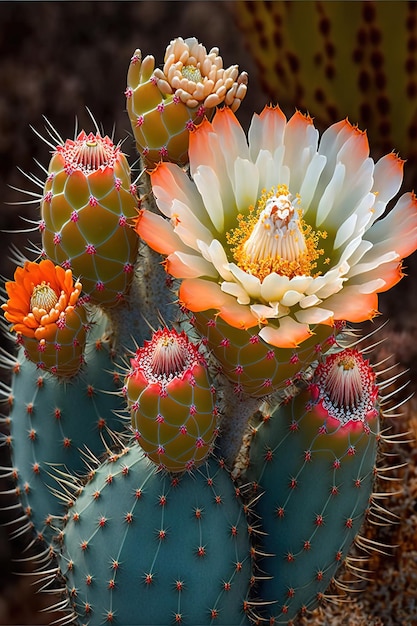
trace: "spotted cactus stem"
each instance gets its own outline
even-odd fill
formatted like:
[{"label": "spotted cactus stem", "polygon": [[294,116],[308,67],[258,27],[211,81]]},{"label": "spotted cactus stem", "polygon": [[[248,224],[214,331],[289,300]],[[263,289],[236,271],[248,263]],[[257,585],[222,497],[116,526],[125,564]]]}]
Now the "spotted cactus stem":
[{"label": "spotted cactus stem", "polygon": [[251,460],[247,475],[252,480],[256,492],[262,493],[253,508],[262,520],[266,538],[262,542],[261,552],[267,555],[258,562],[259,576],[256,591],[264,600],[266,606],[256,607],[254,613],[273,623],[287,624],[299,614],[315,608],[324,597],[327,588],[346,558],[372,501],[378,440],[380,435],[379,399],[374,370],[357,349],[347,349],[325,357],[316,368],[313,378],[301,392],[290,398],[270,415],[266,415],[255,434],[250,454]]},{"label": "spotted cactus stem", "polygon": [[[0,493],[0,505],[12,496],[15,503],[2,509],[17,512],[15,536],[28,538],[22,562],[43,577],[41,594],[61,587],[62,600],[52,606],[54,623],[99,626],[106,624],[232,626],[276,624],[291,626],[325,600],[342,567],[351,565],[356,546],[365,545],[360,529],[370,513],[382,520],[381,505],[374,503],[380,444],[387,428],[379,371],[358,347],[364,344],[355,325],[376,316],[379,293],[395,285],[403,276],[401,261],[417,249],[417,196],[404,192],[385,216],[386,207],[402,185],[404,161],[392,152],[374,163],[366,135],[347,119],[331,125],[321,136],[311,117],[299,110],[288,120],[279,106],[268,106],[253,116],[247,134],[235,115],[247,92],[248,76],[235,65],[225,67],[217,47],[207,50],[195,37],[177,38],[168,43],[162,65],[135,49],[127,72],[126,107],[136,154],[132,159],[139,175],[134,180],[127,156],[108,135],[82,131],[65,141],[49,126],[53,154],[42,178],[26,176],[42,190],[36,197],[40,213],[33,222],[42,240],[35,259],[19,258],[13,280],[6,281],[2,305],[4,330],[16,337],[16,355],[0,350],[0,366],[11,380],[0,384],[0,445],[10,458],[0,469],[7,491]],[[253,14],[264,15],[265,3],[246,3]]]}]

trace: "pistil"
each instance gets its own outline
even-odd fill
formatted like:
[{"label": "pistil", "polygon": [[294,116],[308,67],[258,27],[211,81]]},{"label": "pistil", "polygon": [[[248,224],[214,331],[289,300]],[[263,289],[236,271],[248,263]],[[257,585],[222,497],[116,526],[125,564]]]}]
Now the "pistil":
[{"label": "pistil", "polygon": [[231,247],[231,251],[239,267],[262,280],[272,272],[287,276],[291,278],[298,275],[311,275],[317,265],[316,260],[324,251],[318,248],[319,238],[326,238],[326,233],[315,231],[304,221],[298,198],[294,204],[293,198],[285,184],[272,189],[269,193],[264,192],[259,200],[257,210],[251,207],[247,216],[238,215],[239,226],[227,234],[227,240]]}]

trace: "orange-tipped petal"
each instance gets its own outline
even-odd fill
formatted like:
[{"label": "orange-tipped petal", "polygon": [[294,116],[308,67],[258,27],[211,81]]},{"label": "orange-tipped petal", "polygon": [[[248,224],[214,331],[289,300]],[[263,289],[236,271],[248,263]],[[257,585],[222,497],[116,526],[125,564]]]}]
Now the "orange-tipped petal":
[{"label": "orange-tipped petal", "polygon": [[141,209],[135,223],[135,229],[139,236],[154,250],[159,253],[167,255],[171,254],[176,251],[187,249],[174,231],[171,223],[161,216],[147,210]]},{"label": "orange-tipped petal", "polygon": [[256,325],[257,321],[250,311],[249,307],[238,304],[235,298],[224,293],[218,284],[211,281],[196,278],[194,279],[187,279],[182,282],[179,292],[179,299],[182,305],[193,312],[200,312],[212,309],[217,310],[221,318],[234,327],[242,329],[247,329]]},{"label": "orange-tipped petal", "polygon": [[254,114],[251,123],[248,134],[251,158],[255,162],[258,155],[261,150],[267,150],[273,155],[278,146],[282,144],[286,122],[286,118],[279,106],[265,106],[261,114]]},{"label": "orange-tipped petal", "polygon": [[290,317],[286,317],[279,320],[279,327],[268,325],[260,330],[259,335],[266,343],[273,345],[279,348],[296,348],[304,341],[313,335],[313,334],[308,325],[309,324],[301,324],[297,322]]},{"label": "orange-tipped petal", "polygon": [[334,316],[334,320],[344,320],[355,323],[361,322],[372,319],[379,314],[378,309],[378,297],[376,293],[363,294],[360,290],[360,286],[353,285],[344,287],[341,292],[327,299],[325,303],[327,308],[333,311]]}]

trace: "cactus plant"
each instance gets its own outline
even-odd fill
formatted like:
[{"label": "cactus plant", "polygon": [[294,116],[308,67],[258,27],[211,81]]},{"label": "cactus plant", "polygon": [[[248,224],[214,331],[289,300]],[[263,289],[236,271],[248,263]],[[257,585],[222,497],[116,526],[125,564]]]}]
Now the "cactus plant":
[{"label": "cactus plant", "polygon": [[357,350],[348,349],[327,356],[317,367],[311,381],[294,397],[288,396],[287,401],[260,423],[251,446],[251,463],[247,474],[262,494],[256,501],[254,512],[261,519],[266,538],[263,550],[268,555],[258,564],[260,570],[258,594],[266,604],[257,611],[276,623],[286,623],[318,605],[331,581],[342,564],[371,504],[378,442],[380,435],[378,395],[374,371]]},{"label": "cactus plant", "polygon": [[[208,53],[196,39],[177,38],[168,45],[163,69],[155,68],[154,58],[135,50],[128,72],[127,107],[143,171],[133,186],[127,158],[108,136],[83,132],[65,142],[54,132],[53,154],[39,200],[42,244],[39,262],[26,260],[6,285],[5,318],[23,346],[17,356],[3,356],[3,366],[12,370],[11,387],[2,390],[11,430],[1,441],[11,448],[12,466],[3,470],[14,484],[25,514],[20,521],[54,546],[64,587],[64,621],[86,624],[205,624],[293,623],[299,613],[314,607],[349,551],[370,504],[380,430],[380,408],[374,368],[353,345],[346,346],[344,328],[376,316],[379,294],[402,279],[402,260],[417,248],[417,198],[405,192],[385,216],[387,206],[400,189],[404,162],[393,152],[373,162],[365,133],[346,120],[331,125],[320,137],[311,117],[298,111],[288,120],[277,105],[253,116],[247,138],[235,114],[246,91],[248,77],[234,66],[225,70],[216,47]],[[265,417],[253,437],[253,425],[260,414]],[[45,577],[57,574],[51,564]]]},{"label": "cactus plant", "polygon": [[62,542],[61,569],[67,579],[69,594],[77,615],[89,626],[113,621],[122,624],[237,624],[249,624],[245,604],[251,577],[250,541],[245,514],[227,470],[212,459],[192,473],[186,473],[178,477],[156,471],[157,467],[145,457],[139,446],[134,446],[123,454],[106,462],[93,472],[91,479],[83,489],[70,513],[69,521],[59,537]]},{"label": "cactus plant", "polygon": [[146,342],[144,347],[138,350],[131,362],[132,368],[126,379],[125,390],[136,438],[146,453],[157,465],[171,472],[181,472],[199,465],[207,458],[214,446],[214,440],[218,432],[217,425],[218,408],[215,404],[215,389],[209,377],[207,367],[202,356],[184,333],[179,334],[174,330],[169,331],[165,329],[155,333],[150,342]]},{"label": "cactus plant", "polygon": [[[7,400],[11,406],[7,418],[11,433],[3,436],[3,444],[10,446],[13,453],[13,467],[10,474],[16,477],[16,488],[29,521],[35,527],[39,538],[51,543],[54,533],[51,526],[53,516],[63,516],[69,503],[68,498],[63,501],[54,494],[58,487],[57,479],[70,468],[75,475],[85,473],[86,469],[83,453],[89,451],[97,455],[103,454],[107,446],[112,445],[112,438],[109,432],[121,432],[124,424],[113,412],[123,409],[123,400],[117,392],[121,386],[108,339],[105,334],[107,322],[105,316],[92,327],[82,367],[78,374],[65,381],[49,373],[45,373],[25,357],[23,348],[9,367],[13,368],[14,373],[12,390]],[[80,419],[74,419],[74,404]]]}]

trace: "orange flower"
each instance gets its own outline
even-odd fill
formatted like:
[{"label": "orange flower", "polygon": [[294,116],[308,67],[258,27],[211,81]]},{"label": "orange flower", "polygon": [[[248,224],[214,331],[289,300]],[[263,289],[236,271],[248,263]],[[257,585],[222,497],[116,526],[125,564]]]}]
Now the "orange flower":
[{"label": "orange flower", "polygon": [[82,290],[81,282],[73,282],[72,272],[55,265],[49,260],[42,260],[39,264],[34,262],[25,262],[24,266],[16,269],[14,277],[15,281],[6,282],[5,286],[9,299],[2,307],[5,317],[12,325],[11,330],[26,337],[40,340],[49,338],[51,331],[55,333],[56,327],[62,325],[67,315],[73,311]]}]

